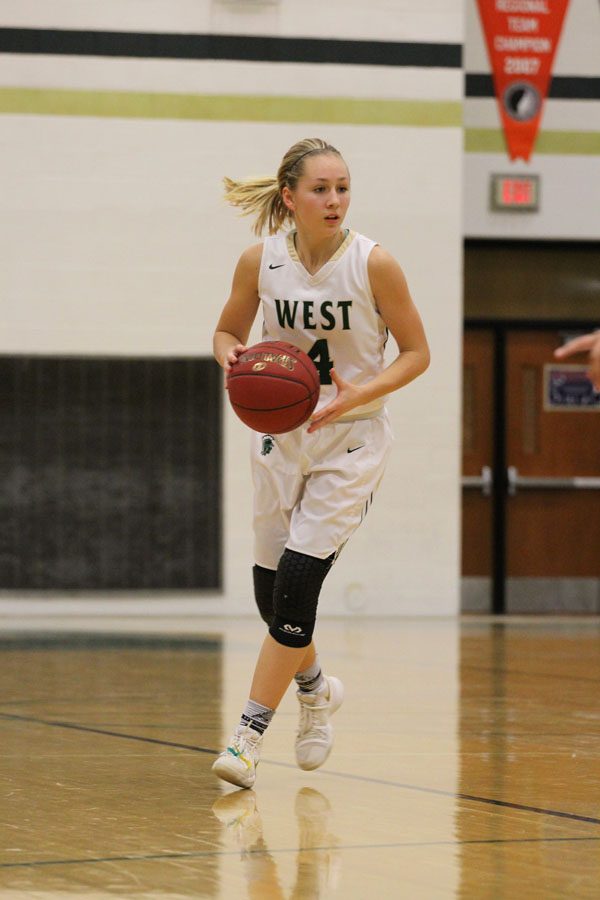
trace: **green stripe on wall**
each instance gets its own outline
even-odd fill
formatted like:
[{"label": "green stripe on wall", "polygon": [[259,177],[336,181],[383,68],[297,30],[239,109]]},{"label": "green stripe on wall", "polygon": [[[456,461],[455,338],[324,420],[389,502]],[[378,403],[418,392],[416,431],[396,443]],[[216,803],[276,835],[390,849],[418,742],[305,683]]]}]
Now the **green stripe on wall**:
[{"label": "green stripe on wall", "polygon": [[[534,154],[561,155],[600,155],[600,132],[550,131],[542,131],[538,135],[534,145]],[[499,153],[506,154],[507,148],[503,132],[499,129],[465,129],[465,151],[472,153]]]},{"label": "green stripe on wall", "polygon": [[281,122],[308,122],[336,124],[395,125],[426,127],[462,127],[462,103],[453,101],[365,100],[342,98],[317,98],[272,96],[206,95],[59,90],[1,88],[0,93],[0,113],[73,116],[189,120]]}]

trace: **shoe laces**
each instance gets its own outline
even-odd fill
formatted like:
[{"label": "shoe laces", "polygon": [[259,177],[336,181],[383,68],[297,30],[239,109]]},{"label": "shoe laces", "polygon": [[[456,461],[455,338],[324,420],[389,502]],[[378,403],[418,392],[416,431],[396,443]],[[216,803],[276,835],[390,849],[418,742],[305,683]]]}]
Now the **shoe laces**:
[{"label": "shoe laces", "polygon": [[263,736],[249,726],[247,726],[236,731],[233,736],[228,746],[229,750],[233,751],[235,755],[250,755],[252,758],[257,753]]},{"label": "shoe laces", "polygon": [[300,695],[300,703],[301,709],[300,713],[299,734],[303,735],[312,732],[318,733],[325,731],[328,723],[329,715],[329,700],[324,696],[318,695],[318,699],[313,702],[308,702]]}]

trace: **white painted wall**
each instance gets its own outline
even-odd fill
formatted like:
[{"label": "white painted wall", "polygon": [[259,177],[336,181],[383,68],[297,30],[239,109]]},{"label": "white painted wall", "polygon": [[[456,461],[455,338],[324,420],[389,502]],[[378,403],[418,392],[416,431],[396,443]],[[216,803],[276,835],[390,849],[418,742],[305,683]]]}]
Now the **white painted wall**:
[{"label": "white painted wall", "polygon": [[[600,240],[600,149],[590,155],[574,154],[544,154],[534,150],[529,161],[510,161],[508,153],[470,152],[465,154],[465,187],[464,232],[467,237]],[[600,5],[597,0],[570,0],[553,68],[553,74],[563,76],[600,77]],[[498,212],[489,210],[489,182],[491,173],[506,174],[538,174],[541,179],[541,209],[533,213]],[[600,148],[600,100],[561,100],[547,99],[544,106],[540,131],[588,133],[596,136],[595,146]],[[467,0],[465,66],[466,72],[485,73],[491,72],[476,0]],[[501,129],[500,117],[495,98],[465,98],[464,121],[466,129]]]},{"label": "white painted wall", "polygon": [[78,0],[55,0],[50,4],[40,0],[3,0],[2,13],[4,27],[58,28],[186,33],[222,33],[334,38],[358,38],[367,40],[420,41],[459,43],[463,40],[463,0],[373,0],[368,5],[361,0],[304,0],[300,3],[289,0],[279,0],[271,3],[249,0],[149,0],[105,0],[101,3]]},{"label": "white painted wall", "polygon": [[[212,334],[239,253],[252,239],[248,223],[221,201],[221,177],[273,172],[286,148],[301,137],[320,134],[341,148],[352,170],[354,195],[348,224],[380,241],[400,259],[430,337],[433,364],[425,376],[389,401],[397,445],[379,499],[328,579],[322,602],[322,613],[451,615],[458,611],[459,562],[460,338],[462,325],[461,218],[462,133],[459,127],[429,128],[383,126],[104,119],[74,117],[13,115],[0,117],[4,158],[1,174],[0,263],[4,321],[0,336],[0,353],[210,355]],[[236,91],[255,73],[260,94],[270,88],[284,95],[298,82],[298,67],[124,60],[65,60],[42,58],[2,60],[0,83],[21,87],[192,91],[196,76],[201,94],[210,80],[213,93]],[[245,429],[227,409],[225,456],[224,594],[168,599],[170,611],[254,615],[251,593],[251,494]],[[43,27],[93,27],[199,31],[209,28],[208,3],[55,3],[30,2],[5,3],[5,24]],[[366,36],[366,20],[373,37],[460,40],[461,3],[377,3],[367,18],[362,4],[344,5],[342,36]],[[380,91],[374,68],[347,67],[344,80],[336,69],[326,88],[339,96],[370,96],[459,100],[461,87],[458,72],[381,71]],[[134,598],[102,601],[54,598],[55,611],[136,611],[141,601]],[[287,0],[279,6],[280,33],[305,33]],[[303,97],[319,92],[316,74],[308,67]],[[145,614],[165,607],[163,598],[142,600]],[[333,31],[333,11],[328,12],[320,36]],[[30,610],[49,609],[48,602],[31,597]],[[13,601],[6,597],[0,608],[10,612]]]}]

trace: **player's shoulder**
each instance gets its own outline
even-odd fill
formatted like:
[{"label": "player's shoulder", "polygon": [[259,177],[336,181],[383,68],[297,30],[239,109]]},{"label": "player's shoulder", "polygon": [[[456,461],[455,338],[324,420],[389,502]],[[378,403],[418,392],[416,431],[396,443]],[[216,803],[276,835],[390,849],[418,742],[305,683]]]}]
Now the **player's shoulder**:
[{"label": "player's shoulder", "polygon": [[263,250],[263,243],[258,243],[250,246],[245,249],[240,256],[237,265],[237,272],[243,275],[257,275],[260,269]]},{"label": "player's shoulder", "polygon": [[375,244],[370,252],[368,260],[369,272],[375,274],[384,274],[401,269],[400,265],[396,258],[386,249],[379,244]]},{"label": "player's shoulder", "polygon": [[375,246],[368,259],[368,277],[373,294],[379,300],[391,292],[395,295],[402,294],[406,291],[406,278],[400,265],[394,256],[388,251],[380,246]]},{"label": "player's shoulder", "polygon": [[262,244],[255,244],[246,248],[239,257],[235,270],[234,279],[234,283],[239,286],[246,285],[254,290],[258,282],[262,255]]},{"label": "player's shoulder", "polygon": [[255,266],[259,265],[262,258],[264,242],[260,242],[249,246],[242,253],[239,262],[251,266]]}]

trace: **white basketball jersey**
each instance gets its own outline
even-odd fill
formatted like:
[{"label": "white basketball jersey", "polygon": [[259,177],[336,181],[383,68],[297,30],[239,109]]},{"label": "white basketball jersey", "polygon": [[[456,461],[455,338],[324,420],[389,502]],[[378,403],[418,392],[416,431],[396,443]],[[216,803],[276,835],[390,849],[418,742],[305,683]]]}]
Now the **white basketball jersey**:
[{"label": "white basketball jersey", "polygon": [[[321,389],[317,410],[336,397],[337,390],[331,381],[329,371],[332,364],[342,379],[360,385],[369,381],[382,371],[387,329],[378,312],[368,279],[367,261],[375,242],[356,232],[349,231],[336,253],[314,276],[305,269],[296,253],[293,231],[279,233],[264,240],[258,288],[263,314],[263,340],[285,340],[294,344],[311,356],[320,374]],[[348,420],[374,414],[383,407],[386,398],[382,397],[354,409],[340,420]]]}]

